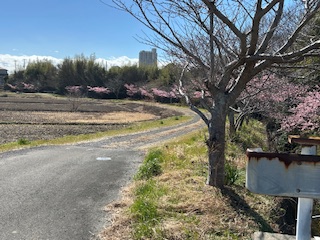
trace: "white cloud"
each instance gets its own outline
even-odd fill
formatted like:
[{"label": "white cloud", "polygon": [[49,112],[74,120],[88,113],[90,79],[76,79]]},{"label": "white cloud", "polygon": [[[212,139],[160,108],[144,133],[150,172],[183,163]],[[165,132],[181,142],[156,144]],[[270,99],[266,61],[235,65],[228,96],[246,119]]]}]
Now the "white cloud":
[{"label": "white cloud", "polygon": [[16,70],[23,70],[27,66],[29,62],[33,62],[38,60],[42,60],[46,59],[52,61],[52,63],[56,65],[62,62],[62,59],[58,59],[50,56],[38,56],[34,55],[30,56],[22,55],[24,56],[18,56],[6,54],[0,54],[0,68],[3,68],[8,70],[10,75],[10,73],[12,73]]},{"label": "white cloud", "polygon": [[136,58],[130,58],[126,56],[122,56],[117,58],[113,57],[108,59],[97,58],[97,62],[100,62],[109,69],[113,66],[130,66],[137,65],[138,63],[138,59]]},{"label": "white cloud", "polygon": [[[33,62],[38,60],[42,60],[46,59],[52,61],[52,63],[56,65],[60,63],[62,63],[63,59],[53,58],[55,57],[49,56],[38,56],[34,55],[30,56],[22,55],[24,56],[18,56],[6,54],[0,54],[0,68],[3,68],[8,70],[9,74],[13,73],[16,70],[23,70],[27,66],[29,62]],[[127,65],[131,66],[139,63],[137,58],[130,58],[126,56],[121,56],[123,57],[113,57],[108,59],[98,58],[97,57],[97,62],[99,62],[108,68],[108,69],[113,66],[123,66]]]}]

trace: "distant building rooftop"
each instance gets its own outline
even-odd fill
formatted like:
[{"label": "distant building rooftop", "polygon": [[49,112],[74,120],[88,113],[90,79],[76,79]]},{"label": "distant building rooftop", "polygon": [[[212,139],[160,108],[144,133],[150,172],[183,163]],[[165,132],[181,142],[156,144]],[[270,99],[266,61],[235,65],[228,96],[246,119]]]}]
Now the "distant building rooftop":
[{"label": "distant building rooftop", "polygon": [[139,66],[157,66],[157,53],[155,48],[153,48],[152,51],[144,51],[144,50],[139,52]]},{"label": "distant building rooftop", "polygon": [[0,68],[0,87],[2,88],[5,82],[5,79],[8,75],[8,70],[3,68]]}]

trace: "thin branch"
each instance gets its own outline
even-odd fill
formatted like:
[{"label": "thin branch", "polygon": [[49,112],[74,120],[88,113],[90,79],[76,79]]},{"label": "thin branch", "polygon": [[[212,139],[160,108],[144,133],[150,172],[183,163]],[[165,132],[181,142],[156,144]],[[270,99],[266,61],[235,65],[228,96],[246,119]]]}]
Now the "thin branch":
[{"label": "thin branch", "polygon": [[186,70],[189,64],[188,62],[183,68],[180,75],[178,82],[179,82],[179,86],[178,90],[181,95],[185,98],[187,104],[190,108],[190,109],[198,114],[205,123],[208,127],[209,125],[209,121],[205,114],[198,109],[198,108],[193,105],[188,95],[183,89],[184,89],[183,85],[183,78]]},{"label": "thin branch", "polygon": [[[284,1],[280,1],[277,12],[276,11],[276,16],[274,19],[274,20],[270,26],[265,37],[262,41],[261,45],[259,47],[257,52],[258,54],[264,52],[265,52],[270,41],[273,36],[276,29],[280,22],[283,12]],[[274,2],[276,2],[275,0]]]},{"label": "thin branch", "polygon": [[318,11],[320,7],[320,1],[318,1],[317,5],[316,5],[314,10],[308,13],[301,21],[300,25],[299,25],[288,39],[284,45],[278,50],[278,54],[282,54],[286,52],[293,44],[302,30],[310,21],[319,11]]},{"label": "thin branch", "polygon": [[241,46],[245,46],[246,44],[246,35],[240,31],[230,19],[217,9],[215,3],[208,0],[202,0],[207,6],[211,12],[212,11],[228,28],[239,38],[241,42]]}]

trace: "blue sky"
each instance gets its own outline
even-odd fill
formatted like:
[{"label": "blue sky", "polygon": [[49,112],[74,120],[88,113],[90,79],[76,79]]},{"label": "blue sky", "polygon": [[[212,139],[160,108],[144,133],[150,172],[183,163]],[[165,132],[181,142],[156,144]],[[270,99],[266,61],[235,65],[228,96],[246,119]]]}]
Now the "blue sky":
[{"label": "blue sky", "polygon": [[[8,67],[3,56],[14,56],[18,57],[35,56],[50,56],[54,58],[61,59],[81,54],[88,56],[95,54],[97,58],[112,60],[125,57],[134,61],[137,59],[140,50],[151,50],[150,46],[139,43],[134,37],[137,35],[143,36],[143,31],[148,31],[144,26],[127,13],[117,10],[106,5],[97,0],[3,0],[1,3],[1,20],[0,55],[3,57],[0,60],[0,67]],[[107,3],[112,0],[104,0]]]}]

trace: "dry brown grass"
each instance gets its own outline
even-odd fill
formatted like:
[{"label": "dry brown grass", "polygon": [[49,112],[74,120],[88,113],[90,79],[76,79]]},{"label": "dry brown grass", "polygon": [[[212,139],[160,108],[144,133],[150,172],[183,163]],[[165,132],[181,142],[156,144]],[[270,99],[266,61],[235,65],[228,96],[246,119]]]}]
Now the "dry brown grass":
[{"label": "dry brown grass", "polygon": [[122,111],[109,113],[95,112],[59,112],[37,111],[26,111],[22,112],[16,111],[5,111],[1,113],[0,121],[11,123],[9,122],[20,123],[75,123],[98,124],[128,123],[143,121],[158,119],[159,117],[155,115],[150,113],[132,112],[126,112]]},{"label": "dry brown grass", "polygon": [[125,188],[122,192],[122,198],[121,202],[117,202],[110,204],[106,206],[105,211],[109,213],[112,213],[112,217],[109,222],[107,227],[103,230],[98,237],[102,240],[121,240],[119,239],[127,240],[131,239],[132,224],[132,220],[127,212],[126,212],[128,208],[132,203],[133,199],[133,196],[130,197],[130,193],[129,195],[130,190],[126,189]]},{"label": "dry brown grass", "polygon": [[[277,227],[270,217],[270,213],[273,211],[276,204],[274,198],[252,194],[244,186],[243,182],[232,186],[228,186],[223,190],[217,189],[205,184],[205,170],[207,161],[204,142],[195,140],[191,142],[180,141],[180,143],[167,144],[164,148],[166,160],[162,163],[163,173],[159,176],[153,178],[159,189],[165,189],[166,193],[158,199],[157,206],[157,210],[161,217],[159,223],[154,229],[154,233],[152,237],[146,237],[140,239],[159,239],[182,240],[188,239],[197,240],[201,240],[218,239],[222,240],[231,239],[250,239],[253,232],[261,230],[270,231],[278,231]],[[110,239],[114,240],[127,239],[133,239],[134,227],[135,222],[130,213],[130,208],[135,198],[134,194],[135,182],[124,191],[122,200],[109,206],[110,211],[115,213],[112,223],[100,235],[101,239]],[[240,156],[235,160],[240,168],[245,165],[246,157]]]}]

